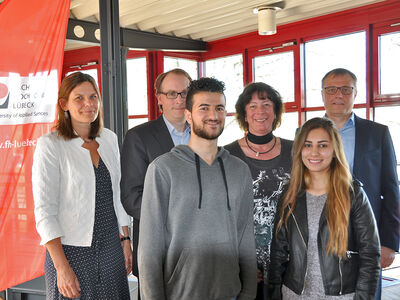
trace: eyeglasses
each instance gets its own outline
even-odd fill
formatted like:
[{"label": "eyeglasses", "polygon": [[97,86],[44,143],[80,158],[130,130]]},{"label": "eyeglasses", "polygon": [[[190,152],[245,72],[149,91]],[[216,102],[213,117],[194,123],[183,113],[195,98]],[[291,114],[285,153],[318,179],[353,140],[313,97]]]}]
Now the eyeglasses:
[{"label": "eyeglasses", "polygon": [[346,86],[339,87],[333,86],[328,86],[323,88],[326,93],[330,95],[335,95],[337,92],[339,88],[341,92],[344,95],[349,95],[353,93],[354,87]]},{"label": "eyeglasses", "polygon": [[166,96],[167,98],[172,100],[177,98],[179,94],[183,100],[184,99],[185,99],[187,95],[188,92],[186,91],[178,92],[174,91],[171,91],[167,92],[159,92],[159,94],[162,94]]}]

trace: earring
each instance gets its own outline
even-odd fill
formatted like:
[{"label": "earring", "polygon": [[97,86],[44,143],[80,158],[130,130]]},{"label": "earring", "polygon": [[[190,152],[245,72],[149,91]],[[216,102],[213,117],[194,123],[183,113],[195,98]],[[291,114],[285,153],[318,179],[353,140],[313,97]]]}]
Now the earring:
[{"label": "earring", "polygon": [[64,111],[65,118],[68,119],[69,117],[69,112],[68,111]]}]

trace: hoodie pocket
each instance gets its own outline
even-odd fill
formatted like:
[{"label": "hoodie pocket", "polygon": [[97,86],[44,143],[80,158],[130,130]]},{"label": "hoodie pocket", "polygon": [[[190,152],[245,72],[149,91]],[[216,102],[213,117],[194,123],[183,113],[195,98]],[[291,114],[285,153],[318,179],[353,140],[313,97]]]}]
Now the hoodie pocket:
[{"label": "hoodie pocket", "polygon": [[174,299],[212,299],[235,296],[239,293],[241,286],[239,275],[239,265],[237,257],[234,253],[231,243],[221,243],[218,244],[192,248],[184,248],[173,271],[171,276],[166,285],[167,298]]}]

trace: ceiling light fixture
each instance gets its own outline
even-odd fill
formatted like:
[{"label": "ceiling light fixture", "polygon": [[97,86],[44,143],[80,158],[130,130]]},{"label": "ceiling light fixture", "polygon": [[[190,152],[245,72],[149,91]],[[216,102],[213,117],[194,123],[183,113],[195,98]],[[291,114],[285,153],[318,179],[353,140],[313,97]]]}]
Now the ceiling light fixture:
[{"label": "ceiling light fixture", "polygon": [[253,13],[258,14],[258,31],[259,35],[271,35],[276,34],[276,12],[279,10],[283,9],[285,6],[285,1],[281,1],[273,4],[261,6],[253,9]]}]

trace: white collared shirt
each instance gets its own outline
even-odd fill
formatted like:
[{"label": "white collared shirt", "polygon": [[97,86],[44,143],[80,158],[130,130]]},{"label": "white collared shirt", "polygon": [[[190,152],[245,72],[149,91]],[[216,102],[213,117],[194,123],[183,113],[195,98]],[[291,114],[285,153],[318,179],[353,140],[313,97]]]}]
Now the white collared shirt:
[{"label": "white collared shirt", "polygon": [[[95,202],[96,184],[93,166],[89,151],[81,146],[84,141],[80,138],[66,140],[55,132],[51,132],[38,139],[33,161],[32,172],[32,184],[35,207],[36,228],[40,236],[42,245],[56,238],[61,237],[61,244],[76,246],[91,246],[95,213]],[[99,145],[98,152],[110,174],[112,185],[114,207],[121,233],[121,226],[129,225],[130,220],[122,206],[120,199],[120,157],[117,138],[113,132],[107,129],[103,129],[100,136],[95,139]]]}]

